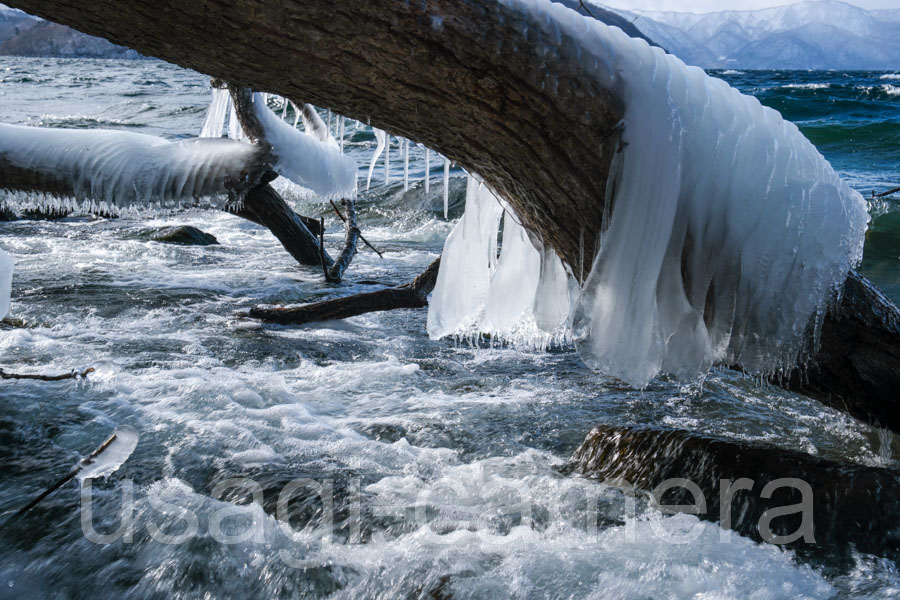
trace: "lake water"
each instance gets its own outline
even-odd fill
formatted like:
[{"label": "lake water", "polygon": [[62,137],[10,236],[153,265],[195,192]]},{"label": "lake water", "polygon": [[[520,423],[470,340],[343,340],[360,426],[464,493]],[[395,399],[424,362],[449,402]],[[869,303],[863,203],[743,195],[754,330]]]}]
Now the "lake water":
[{"label": "lake water", "polygon": [[[0,510],[8,516],[65,473],[121,423],[134,426],[142,435],[134,454],[113,477],[93,483],[89,502],[74,483],[60,489],[26,517],[0,526],[0,598],[232,598],[332,596],[338,598],[766,598],[887,597],[900,594],[900,576],[893,561],[856,554],[850,567],[798,561],[793,553],[735,536],[723,543],[717,526],[685,515],[665,516],[639,501],[633,515],[616,490],[557,472],[595,423],[657,424],[769,444],[868,465],[892,464],[897,441],[818,403],[724,370],[711,373],[702,386],[659,379],[640,392],[587,371],[570,348],[523,352],[427,339],[424,311],[396,311],[301,327],[263,326],[238,314],[256,304],[312,301],[409,281],[438,255],[452,223],[422,199],[423,153],[416,147],[411,160],[412,194],[402,194],[402,164],[396,160],[390,187],[379,166],[360,212],[363,234],[384,253],[384,259],[363,248],[342,285],[326,285],[317,269],[299,267],[268,231],[225,213],[195,210],[154,213],[110,220],[86,218],[0,223],[0,245],[16,258],[11,315],[25,326],[0,325],[2,367],[15,372],[56,372],[95,367],[87,382],[0,382]],[[50,127],[108,127],[177,138],[197,135],[210,99],[206,77],[160,62],[0,58],[0,121]],[[900,76],[885,73],[785,72],[722,72],[718,75],[793,119],[850,183],[864,194],[900,185]],[[900,298],[900,220],[890,201],[878,204],[862,268],[896,301]],[[169,224],[192,224],[216,236],[221,246],[173,247],[148,240],[148,231]],[[124,516],[133,520],[131,537],[100,545],[84,534],[82,502],[91,508],[95,531],[112,535]],[[374,143],[371,132],[350,126],[347,150],[358,159],[363,177]],[[337,248],[343,233],[329,206],[307,202],[300,212],[328,219],[327,244]],[[665,535],[694,530],[691,544],[668,543]],[[442,169],[432,157],[432,196],[439,194]],[[246,504],[252,490],[263,497],[260,504]],[[276,517],[289,517],[289,530]]]}]

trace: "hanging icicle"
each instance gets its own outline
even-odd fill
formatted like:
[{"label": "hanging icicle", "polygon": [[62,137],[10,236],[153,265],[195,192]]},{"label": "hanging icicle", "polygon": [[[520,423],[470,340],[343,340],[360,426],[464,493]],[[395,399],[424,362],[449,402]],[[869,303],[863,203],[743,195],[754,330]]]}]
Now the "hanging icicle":
[{"label": "hanging icicle", "polygon": [[425,191],[426,195],[430,192],[430,149],[426,147],[425,150],[425,170],[424,174],[425,186]]},{"label": "hanging icicle", "polygon": [[444,157],[443,193],[443,202],[444,216],[445,220],[448,219],[449,199],[449,179],[451,162],[448,158]]},{"label": "hanging icicle", "polygon": [[385,159],[384,163],[385,175],[385,184],[386,186],[390,185],[390,135],[386,133],[385,152]]},{"label": "hanging icicle", "polygon": [[404,139],[402,140],[404,155],[404,191],[407,191],[409,188],[409,139]]},{"label": "hanging icicle", "polygon": [[227,112],[231,103],[230,95],[227,89],[213,88],[212,93],[212,101],[202,127],[199,137],[204,138],[218,138],[222,137]]},{"label": "hanging icicle", "polygon": [[376,128],[372,128],[377,141],[377,145],[369,167],[367,178],[366,190],[368,191],[370,188],[371,179],[378,160],[386,145],[386,132]]},{"label": "hanging icicle", "polygon": [[339,126],[339,145],[341,153],[343,154],[344,150],[345,125],[345,117],[339,116],[340,123]]}]

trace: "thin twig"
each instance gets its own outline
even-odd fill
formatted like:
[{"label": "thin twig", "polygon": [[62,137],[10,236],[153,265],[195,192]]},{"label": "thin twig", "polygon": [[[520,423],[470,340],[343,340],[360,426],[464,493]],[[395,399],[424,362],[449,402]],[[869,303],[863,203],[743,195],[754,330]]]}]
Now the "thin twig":
[{"label": "thin twig", "polygon": [[37,374],[23,374],[7,373],[0,367],[0,378],[5,379],[30,380],[51,381],[58,381],[68,379],[75,379],[84,378],[90,373],[95,371],[94,367],[90,367],[81,372],[74,370],[72,372],[53,376]]},{"label": "thin twig", "polygon": [[[372,250],[381,258],[383,259],[383,254],[379,251],[363,237],[360,232],[360,239]],[[346,219],[332,199],[330,202],[334,209],[337,215],[341,220],[342,222],[346,223]]]},{"label": "thin twig", "polygon": [[895,193],[900,192],[900,187],[898,187],[879,193],[876,194],[874,190],[872,192],[872,198],[879,198],[891,195]]},{"label": "thin twig", "polygon": [[39,502],[71,480],[86,466],[93,462],[93,460],[108,448],[117,437],[114,432],[95,450],[89,455],[81,460],[70,473],[52,485],[42,493],[12,516],[7,522],[17,519],[36,506]]},{"label": "thin twig", "polygon": [[584,0],[579,0],[579,4],[580,8],[584,10],[590,17],[595,18],[593,14],[590,11],[585,5],[583,1]]}]

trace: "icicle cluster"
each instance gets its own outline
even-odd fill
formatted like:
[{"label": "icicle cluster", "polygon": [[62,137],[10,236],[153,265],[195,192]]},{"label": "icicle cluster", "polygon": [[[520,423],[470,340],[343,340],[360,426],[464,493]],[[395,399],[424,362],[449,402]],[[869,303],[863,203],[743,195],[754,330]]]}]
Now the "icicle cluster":
[{"label": "icicle cluster", "polygon": [[9,254],[0,248],[0,319],[4,318],[9,313],[11,298],[11,287],[13,268],[13,261]]},{"label": "icicle cluster", "polygon": [[465,213],[446,240],[437,281],[429,303],[427,329],[430,337],[459,336],[486,333],[523,345],[543,346],[564,334],[569,312],[569,290],[568,277],[559,258],[551,251],[538,250],[510,207],[476,177],[469,175],[467,183]]},{"label": "icicle cluster", "polygon": [[[663,51],[548,0],[504,0],[529,15],[522,22],[540,23],[549,39],[571,37],[579,42],[581,60],[602,84],[622,97],[626,106],[621,155],[610,181],[612,213],[606,217],[595,258],[571,317],[577,349],[588,365],[640,387],[661,371],[687,378],[705,373],[714,362],[737,363],[752,372],[771,373],[801,361],[814,344],[824,316],[849,271],[860,260],[868,217],[863,199],[842,181],[809,141],[775,111]],[[490,319],[480,317],[489,265],[483,244],[467,252],[459,239],[492,226],[493,213],[470,216],[468,198],[466,214],[448,239],[439,280],[429,314],[429,332],[433,337],[485,328]],[[564,307],[568,298],[557,283],[558,297],[541,302],[552,314]],[[509,283],[508,295],[528,295],[523,277]],[[473,298],[457,298],[452,288],[465,289]]]}]

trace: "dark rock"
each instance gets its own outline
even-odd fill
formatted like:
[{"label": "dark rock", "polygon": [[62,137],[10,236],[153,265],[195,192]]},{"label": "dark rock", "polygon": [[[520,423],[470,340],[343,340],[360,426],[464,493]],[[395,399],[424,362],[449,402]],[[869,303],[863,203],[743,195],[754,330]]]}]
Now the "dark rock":
[{"label": "dark rock", "polygon": [[[697,517],[718,522],[723,528],[730,519],[730,528],[757,541],[767,541],[785,545],[804,557],[849,560],[854,549],[896,560],[900,555],[900,472],[888,468],[870,467],[848,462],[831,460],[765,444],[729,440],[682,430],[647,427],[623,427],[600,425],[593,429],[562,470],[602,481],[626,481],[641,491],[660,490],[662,503],[669,506],[696,504],[697,500],[691,491],[679,485],[664,492],[656,486],[668,480],[688,480],[698,487],[705,501],[705,508]],[[782,486],[776,482],[789,480],[806,484],[813,541],[802,538],[782,541],[767,538],[760,527],[766,511],[803,504],[803,490],[793,485]],[[801,513],[788,511],[771,521],[771,534],[788,537],[803,529]],[[740,489],[728,487],[736,483],[748,486]],[[723,504],[723,497],[731,500]]]},{"label": "dark rock", "polygon": [[0,222],[7,222],[14,221],[18,220],[18,216],[8,205],[4,203],[0,203]]},{"label": "dark rock", "polygon": [[205,246],[206,245],[218,245],[217,239],[212,235],[204,232],[192,226],[174,226],[162,229],[150,238],[154,241],[164,243]]}]

